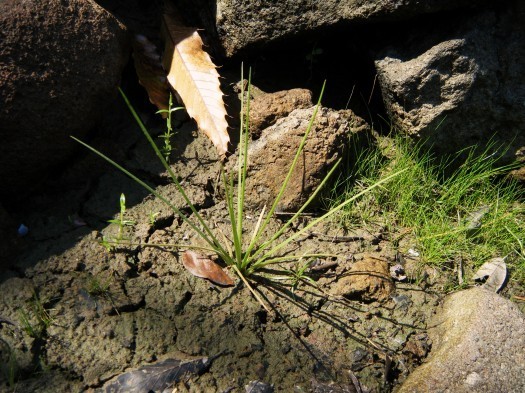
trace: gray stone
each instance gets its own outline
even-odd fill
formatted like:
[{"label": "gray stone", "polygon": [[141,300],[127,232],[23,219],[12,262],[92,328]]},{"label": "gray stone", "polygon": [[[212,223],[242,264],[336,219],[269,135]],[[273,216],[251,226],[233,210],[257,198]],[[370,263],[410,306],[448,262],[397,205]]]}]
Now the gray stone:
[{"label": "gray stone", "polygon": [[477,287],[450,295],[432,322],[428,333],[433,343],[428,360],[410,375],[397,393],[448,392],[460,393],[465,392],[525,392],[525,316],[515,304],[495,293]]},{"label": "gray stone", "polygon": [[127,59],[127,36],[124,27],[106,11],[91,0],[55,0],[45,1],[29,0],[23,1],[8,0],[0,2],[0,140],[0,178],[2,182],[0,198],[14,200],[31,189],[47,175],[51,169],[72,155],[78,145],[69,136],[83,137],[94,125],[109,103],[116,95],[122,69]]},{"label": "gray stone", "polygon": [[407,134],[418,136],[432,144],[438,153],[456,153],[467,146],[476,145],[484,147],[493,136],[497,143],[512,144],[508,154],[509,160],[525,142],[525,80],[523,76],[525,69],[525,23],[525,5],[518,1],[510,1],[503,11],[488,11],[467,19],[454,31],[442,31],[432,35],[414,37],[413,44],[392,47],[379,56],[375,63],[384,101],[394,124]]},{"label": "gray stone", "polygon": [[214,31],[212,27],[216,26],[217,35],[223,50],[228,57],[253,44],[266,44],[273,41],[308,31],[349,22],[376,21],[390,21],[403,20],[416,16],[484,2],[463,0],[458,1],[446,0],[421,1],[417,0],[394,0],[390,1],[376,0],[363,1],[357,0],[328,0],[324,1],[310,0],[290,0],[278,1],[256,0],[220,0],[212,2],[208,0],[181,0],[177,3],[183,13],[190,14],[186,19],[197,21],[207,27],[207,31]]}]

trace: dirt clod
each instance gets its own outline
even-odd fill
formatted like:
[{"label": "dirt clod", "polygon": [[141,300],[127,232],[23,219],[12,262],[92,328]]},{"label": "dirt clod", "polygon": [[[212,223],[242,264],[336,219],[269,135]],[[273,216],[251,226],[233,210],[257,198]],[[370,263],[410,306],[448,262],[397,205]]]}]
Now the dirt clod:
[{"label": "dirt clod", "polygon": [[386,301],[395,288],[390,275],[387,261],[367,256],[364,259],[353,264],[348,274],[337,281],[331,292],[332,295],[341,296],[366,302],[381,301]]}]

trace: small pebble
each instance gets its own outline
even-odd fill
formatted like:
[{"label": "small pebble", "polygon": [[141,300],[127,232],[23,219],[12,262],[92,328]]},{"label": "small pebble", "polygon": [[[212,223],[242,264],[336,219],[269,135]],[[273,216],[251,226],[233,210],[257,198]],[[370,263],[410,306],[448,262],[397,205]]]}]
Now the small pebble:
[{"label": "small pebble", "polygon": [[420,253],[413,249],[409,249],[408,252],[409,255],[413,257],[419,257]]},{"label": "small pebble", "polygon": [[29,231],[29,228],[23,224],[20,224],[19,228],[18,229],[18,235],[21,237],[23,237],[27,235]]}]

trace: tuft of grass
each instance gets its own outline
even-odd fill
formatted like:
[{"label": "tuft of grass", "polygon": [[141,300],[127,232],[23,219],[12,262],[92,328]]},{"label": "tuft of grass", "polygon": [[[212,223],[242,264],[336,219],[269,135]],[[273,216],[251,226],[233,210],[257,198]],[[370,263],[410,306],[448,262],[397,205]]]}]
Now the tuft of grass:
[{"label": "tuft of grass", "polygon": [[283,268],[283,273],[286,275],[273,277],[277,280],[282,280],[286,281],[290,283],[291,292],[293,297],[295,298],[295,291],[298,287],[300,283],[310,284],[314,287],[316,284],[314,279],[308,275],[308,271],[315,260],[313,259],[309,259],[301,265],[298,265],[289,269]]},{"label": "tuft of grass", "polygon": [[490,142],[482,152],[472,147],[464,150],[455,157],[439,161],[420,145],[399,137],[395,137],[381,147],[372,147],[358,157],[351,176],[339,181],[339,190],[343,189],[342,195],[334,195],[328,203],[333,205],[360,192],[365,188],[396,172],[403,171],[403,174],[391,180],[387,187],[376,187],[359,204],[345,208],[337,218],[341,226],[369,225],[380,214],[382,223],[390,227],[392,233],[404,229],[415,237],[416,246],[424,263],[442,266],[461,260],[464,266],[474,268],[492,257],[511,255],[508,260],[514,271],[514,278],[525,284],[525,256],[523,252],[523,243],[525,239],[525,205],[521,202],[524,195],[518,184],[505,176],[514,166],[510,165],[498,165],[502,149]]},{"label": "tuft of grass", "polygon": [[91,275],[88,279],[85,288],[89,295],[93,297],[97,302],[99,298],[100,299],[104,299],[109,302],[110,302],[116,314],[120,315],[118,308],[116,306],[110,289],[112,280],[112,276],[105,278],[98,276]]},{"label": "tuft of grass", "polygon": [[[251,76],[249,76],[248,90],[244,92],[244,85],[241,93],[243,98],[241,102],[241,116],[236,174],[226,174],[223,167],[221,176],[224,188],[225,200],[231,225],[227,234],[220,232],[215,233],[192,203],[161,151],[157,146],[122,90],[122,96],[137,123],[192,213],[190,218],[164,196],[136,176],[108,157],[86,144],[75,138],[74,139],[121,171],[150,192],[169,207],[183,221],[190,226],[207,245],[206,247],[172,244],[171,246],[180,249],[188,249],[195,248],[204,249],[217,255],[226,265],[230,266],[258,299],[264,305],[245,279],[269,265],[290,261],[326,256],[325,254],[293,255],[284,255],[287,245],[304,235],[314,226],[326,220],[372,190],[383,185],[400,174],[404,169],[398,172],[394,171],[376,182],[343,200],[319,217],[313,220],[291,235],[286,235],[288,230],[320,192],[336,169],[339,162],[332,168],[315,191],[308,199],[305,204],[274,232],[268,236],[264,235],[290,180],[295,167],[299,160],[321,104],[324,86],[311,119],[298,148],[282,185],[274,201],[268,209],[264,208],[260,214],[253,233],[246,233],[244,223],[246,217],[245,204],[246,182],[248,162],[249,127],[250,121],[249,110],[250,100]],[[298,277],[303,280],[305,274],[301,273]]]},{"label": "tuft of grass", "polygon": [[168,162],[170,161],[170,157],[173,149],[171,141],[174,135],[172,124],[172,113],[178,110],[185,109],[182,107],[173,107],[173,96],[170,92],[168,109],[163,109],[156,112],[158,114],[166,114],[166,127],[165,132],[158,137],[164,140],[164,145],[160,150],[163,155],[164,159]]},{"label": "tuft of grass", "polygon": [[28,307],[29,308],[20,310],[20,322],[22,330],[26,332],[31,337],[37,339],[41,339],[47,334],[47,330],[54,320],[49,313],[50,310],[46,309],[37,293],[35,291]]},{"label": "tuft of grass", "polygon": [[4,348],[0,348],[4,350],[4,351],[0,351],[0,355],[4,352],[3,356],[0,357],[2,361],[0,364],[0,373],[4,378],[8,385],[10,389],[15,390],[17,378],[18,378],[19,370],[18,362],[14,351],[7,342],[0,338],[0,343]]},{"label": "tuft of grass", "polygon": [[91,276],[88,281],[86,290],[91,296],[96,297],[102,297],[110,298],[110,290],[109,290],[111,283],[110,279],[103,280],[96,276]]},{"label": "tuft of grass", "polygon": [[119,198],[120,210],[118,218],[114,219],[108,220],[108,223],[113,224],[117,226],[117,235],[113,237],[108,237],[104,236],[102,240],[102,245],[109,251],[120,244],[124,241],[130,239],[126,235],[126,229],[133,226],[137,223],[133,220],[129,220],[125,219],[126,209],[126,200],[125,195],[126,194],[122,193]]}]

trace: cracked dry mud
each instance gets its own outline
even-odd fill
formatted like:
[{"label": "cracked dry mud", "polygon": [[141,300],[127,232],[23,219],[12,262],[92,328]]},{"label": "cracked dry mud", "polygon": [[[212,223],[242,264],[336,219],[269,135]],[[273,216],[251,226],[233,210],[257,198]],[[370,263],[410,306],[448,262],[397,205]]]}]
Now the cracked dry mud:
[{"label": "cracked dry mud", "polygon": [[[31,231],[28,237],[19,240],[11,268],[0,275],[0,349],[3,359],[10,353],[15,357],[20,378],[15,391],[67,392],[74,391],[95,391],[111,378],[159,359],[219,355],[201,375],[189,375],[173,387],[178,391],[203,392],[243,392],[250,381],[259,380],[273,385],[278,392],[298,392],[319,391],[326,384],[336,391],[352,391],[351,374],[370,392],[389,391],[407,376],[426,354],[430,344],[425,334],[426,322],[440,300],[438,295],[413,283],[398,283],[381,304],[370,297],[363,301],[330,295],[340,279],[350,274],[354,262],[372,257],[393,265],[396,259],[395,249],[385,238],[382,227],[372,227],[353,233],[345,233],[329,222],[289,246],[295,254],[318,252],[334,254],[320,263],[337,262],[332,268],[311,272],[317,286],[301,284],[293,292],[288,282],[259,279],[254,285],[273,308],[268,314],[237,277],[235,287],[222,288],[190,275],[182,266],[179,254],[168,247],[122,247],[110,253],[98,243],[102,236],[116,229],[105,222],[115,214],[120,193],[125,192],[128,202],[127,219],[137,221],[127,234],[134,242],[198,244],[199,239],[159,201],[145,193],[121,174],[86,154],[63,177],[101,171],[100,179],[85,183],[78,179],[75,187],[44,197],[40,206],[47,206],[44,199],[56,201],[50,208],[35,209],[24,217]],[[203,216],[216,227],[226,228],[228,219],[224,203],[215,189],[219,168],[212,145],[202,136],[195,137],[194,126],[186,121],[178,131],[175,157],[183,157],[174,164],[185,188]],[[133,130],[104,148],[125,159],[127,167],[137,171],[177,206],[183,206],[183,201],[154,160],[145,143]],[[35,292],[53,320],[37,339],[29,336],[21,322],[21,312],[27,311],[33,324],[38,324],[33,313]],[[87,226],[76,227],[67,220],[75,213],[86,221]],[[247,232],[255,225],[258,212],[247,212]],[[280,222],[276,217],[268,228],[271,232]],[[154,213],[158,213],[153,225],[149,218]],[[9,389],[3,379],[1,389]]]}]

